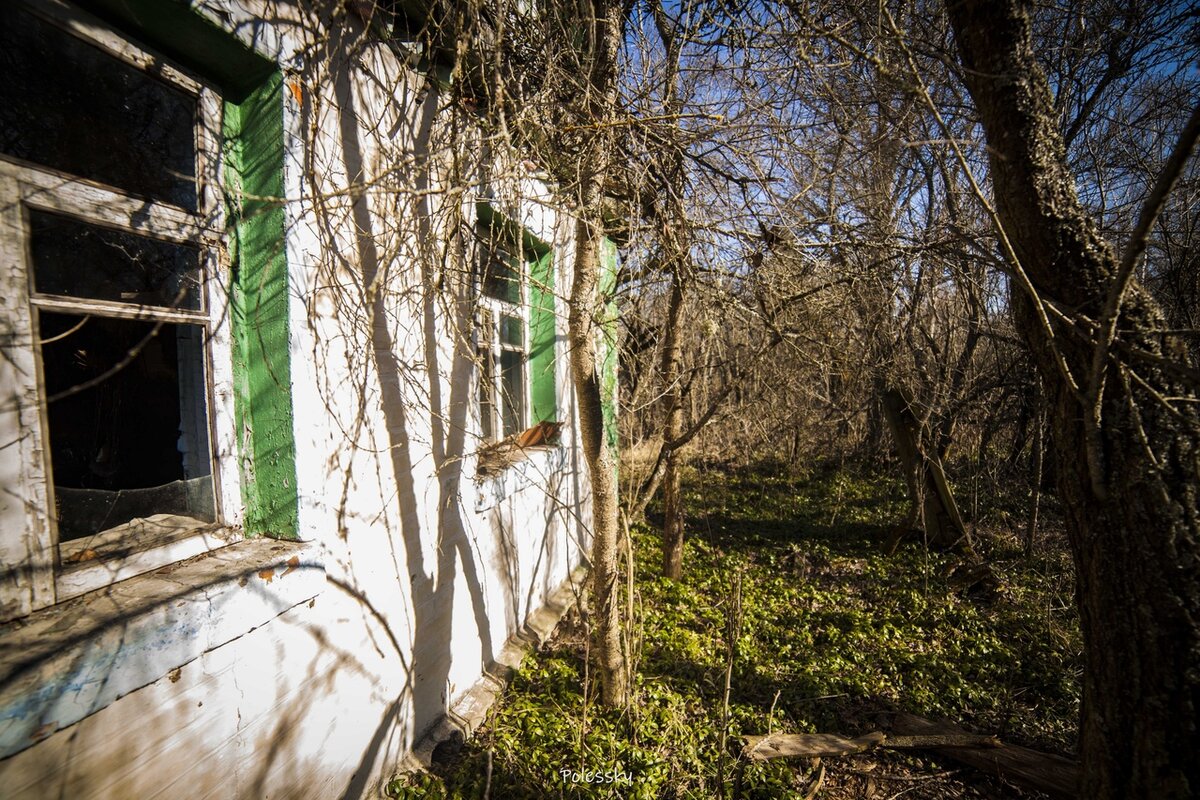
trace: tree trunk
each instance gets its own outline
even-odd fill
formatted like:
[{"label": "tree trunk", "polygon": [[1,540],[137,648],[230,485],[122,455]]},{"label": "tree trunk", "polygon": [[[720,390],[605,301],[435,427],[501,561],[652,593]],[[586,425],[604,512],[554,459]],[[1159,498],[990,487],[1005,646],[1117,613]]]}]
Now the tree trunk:
[{"label": "tree trunk", "polygon": [[595,649],[601,681],[603,703],[611,708],[627,705],[629,695],[629,662],[624,647],[619,589],[621,541],[616,456],[605,434],[600,368],[597,348],[600,332],[597,323],[604,302],[600,291],[600,242],[603,232],[603,178],[611,162],[614,145],[607,122],[615,115],[617,58],[622,34],[622,5],[608,0],[593,0],[587,82],[589,91],[583,99],[585,113],[597,123],[583,141],[578,162],[579,211],[576,225],[574,271],[569,303],[568,333],[571,371],[577,399],[584,456],[589,469],[593,508],[592,541],[592,612],[595,623]]},{"label": "tree trunk", "polygon": [[1044,415],[1039,397],[1038,406],[1034,416],[1034,426],[1030,468],[1031,492],[1030,509],[1026,527],[1024,548],[1026,557],[1033,555],[1035,547],[1043,478],[1044,448]]},{"label": "tree trunk", "polygon": [[[683,147],[669,147],[664,154],[665,167],[654,204],[659,218],[658,241],[670,270],[671,284],[663,330],[661,357],[664,414],[662,436],[664,522],[662,533],[662,559],[664,576],[675,581],[681,578],[685,526],[678,470],[680,438],[684,433],[683,389],[681,379],[682,348],[680,338],[686,281],[692,274],[690,255],[692,240],[687,214],[682,198],[688,183],[683,161]],[[649,6],[665,51],[663,83],[662,112],[668,115],[682,113],[678,83],[682,45],[680,23],[668,15],[662,2],[654,1]]]},{"label": "tree trunk", "polygon": [[672,580],[679,580],[682,576],[682,562],[685,536],[684,517],[679,476],[677,469],[677,452],[673,450],[667,453],[663,484],[664,517],[662,537],[663,576]]},{"label": "tree trunk", "polygon": [[682,391],[680,377],[681,348],[679,339],[684,293],[683,277],[677,267],[674,271],[667,318],[665,324],[662,360],[662,371],[665,387],[664,400],[666,411],[662,445],[666,448],[663,482],[664,519],[662,537],[663,575],[671,580],[679,580],[682,575],[682,561],[685,531],[683,509],[678,470],[678,451],[673,444],[683,433]]},{"label": "tree trunk", "polygon": [[620,546],[619,508],[615,456],[608,444],[605,432],[595,321],[600,270],[599,231],[586,220],[581,219],[576,226],[576,252],[569,318],[572,377],[578,403],[580,430],[585,460],[589,468],[593,508],[591,559],[592,613],[596,626],[595,646],[601,678],[603,702],[611,708],[626,704],[628,693],[627,660],[622,641],[621,606],[619,592],[621,572],[619,568]]},{"label": "tree trunk", "polygon": [[967,543],[965,527],[944,475],[940,461],[935,455],[927,454],[921,444],[920,426],[911,409],[911,399],[906,392],[890,387],[883,394],[881,405],[892,433],[905,474],[912,507],[909,522],[899,530],[888,545],[889,552],[907,532],[904,528],[911,527],[920,517],[928,544],[949,549]]},{"label": "tree trunk", "polygon": [[[1195,386],[1187,385],[1170,363],[1181,361],[1182,345],[1163,333],[1162,314],[1136,281],[1122,295],[1113,292],[1118,263],[1111,245],[1100,237],[1078,200],[1056,121],[1051,92],[1034,56],[1027,5],[1015,0],[971,0],[947,3],[964,77],[985,130],[997,220],[1012,250],[1006,254],[1014,271],[1011,308],[1042,374],[1057,461],[1057,480],[1077,572],[1077,592],[1087,657],[1081,719],[1082,798],[1184,798],[1200,791],[1200,575],[1200,429]],[[1122,349],[1108,347],[1096,360],[1097,334],[1109,297],[1121,297],[1116,333]],[[1076,325],[1063,324],[1042,309],[1041,302],[1075,315]],[[1121,362],[1119,353],[1148,353]]]}]

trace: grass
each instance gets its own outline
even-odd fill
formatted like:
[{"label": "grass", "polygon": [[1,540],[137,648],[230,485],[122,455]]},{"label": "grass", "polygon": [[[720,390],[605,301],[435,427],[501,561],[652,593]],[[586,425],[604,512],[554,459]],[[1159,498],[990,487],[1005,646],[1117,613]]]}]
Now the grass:
[{"label": "grass", "polygon": [[[1034,559],[1021,558],[1015,536],[995,531],[980,544],[1004,583],[998,595],[987,600],[961,596],[948,581],[957,557],[906,544],[890,557],[881,551],[889,527],[903,516],[903,488],[890,478],[857,476],[833,469],[798,475],[764,469],[735,472],[691,472],[684,487],[691,516],[683,582],[659,578],[657,530],[643,525],[633,530],[638,595],[636,701],[628,712],[609,712],[598,707],[596,677],[588,671],[586,622],[573,617],[543,651],[526,659],[488,724],[453,763],[430,775],[401,777],[388,787],[395,797],[479,798],[490,785],[490,797],[714,798],[731,785],[733,765],[720,748],[723,727],[732,746],[738,736],[773,731],[859,734],[876,728],[882,712],[899,709],[958,721],[1040,749],[1068,753],[1074,741],[1082,650],[1071,598],[1070,564],[1061,547],[1048,546]],[[808,764],[769,763],[746,770],[745,798],[793,797],[808,777]],[[916,756],[882,756],[886,774],[893,767],[919,773],[924,765]],[[833,775],[821,797],[834,797],[858,778]],[[732,652],[728,712],[723,714],[725,675]],[[932,783],[924,795],[907,789],[904,797],[942,797]],[[829,770],[851,769],[856,759],[844,759]]]}]

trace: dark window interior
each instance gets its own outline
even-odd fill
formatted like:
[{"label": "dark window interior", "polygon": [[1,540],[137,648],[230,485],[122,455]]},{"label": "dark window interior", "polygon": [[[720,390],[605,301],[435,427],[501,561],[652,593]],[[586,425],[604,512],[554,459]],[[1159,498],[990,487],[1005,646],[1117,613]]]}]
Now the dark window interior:
[{"label": "dark window interior", "polygon": [[525,371],[524,322],[521,317],[503,314],[500,317],[500,368],[502,395],[502,419],[504,434],[509,435],[518,432],[524,428]]},{"label": "dark window interior", "polygon": [[492,314],[489,309],[483,308],[479,310],[480,328],[480,345],[478,351],[480,365],[479,388],[480,419],[483,437],[488,440],[495,438],[493,418],[495,412],[494,391],[494,380],[495,376],[491,343]]},{"label": "dark window interior", "polygon": [[39,292],[73,297],[196,310],[201,308],[200,277],[201,273],[200,253],[196,247],[162,241],[92,225],[68,217],[28,209],[35,289]]},{"label": "dark window interior", "polygon": [[[56,496],[60,541],[84,537],[137,518],[160,514],[182,515],[205,521],[215,520],[205,393],[204,332],[202,326],[44,312],[39,312],[42,363],[47,397],[51,467]],[[105,373],[127,361],[111,375]]]},{"label": "dark window interior", "polygon": [[500,365],[502,392],[502,418],[504,436],[511,435],[524,429],[524,352],[502,349],[500,355]]},{"label": "dark window interior", "polygon": [[143,197],[164,201],[192,210],[197,209],[195,128],[197,117],[197,99],[121,61],[7,1],[0,3],[0,128],[0,153],[114,186]]},{"label": "dark window interior", "polygon": [[521,276],[517,260],[507,251],[498,247],[486,247],[484,253],[482,292],[487,296],[517,305],[521,302]]}]

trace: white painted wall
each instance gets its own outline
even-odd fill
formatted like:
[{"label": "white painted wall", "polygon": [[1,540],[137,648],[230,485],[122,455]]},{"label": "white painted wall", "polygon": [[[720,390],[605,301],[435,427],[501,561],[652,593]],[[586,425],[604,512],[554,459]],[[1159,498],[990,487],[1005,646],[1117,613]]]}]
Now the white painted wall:
[{"label": "white painted wall", "polygon": [[[485,482],[475,481],[476,425],[470,339],[470,259],[459,236],[473,221],[476,134],[460,126],[469,118],[424,77],[407,69],[390,46],[361,38],[361,23],[344,18],[333,28],[293,17],[285,4],[208,0],[213,18],[284,65],[302,97],[287,94],[287,171],[292,385],[302,532],[326,571],[325,588],[314,598],[164,674],[146,675],[149,683],[0,762],[0,785],[6,798],[357,797],[375,793],[419,737],[477,682],[504,645],[581,562],[590,512],[566,361],[564,304],[559,300],[558,401],[564,444]],[[516,208],[534,233],[556,247],[556,282],[565,297],[572,224],[553,210],[546,187],[529,175],[496,182],[503,202]]]}]

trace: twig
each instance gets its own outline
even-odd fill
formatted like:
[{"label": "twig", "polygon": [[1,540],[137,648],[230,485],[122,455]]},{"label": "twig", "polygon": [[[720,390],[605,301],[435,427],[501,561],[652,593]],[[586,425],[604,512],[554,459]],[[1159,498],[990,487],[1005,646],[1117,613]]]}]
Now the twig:
[{"label": "twig", "polygon": [[888,800],[895,800],[903,796],[920,788],[922,783],[953,776],[961,770],[949,770],[942,772],[928,775],[914,776],[878,776],[885,780],[906,781],[914,784],[889,797]]},{"label": "twig", "polygon": [[742,620],[742,586],[740,571],[734,573],[730,604],[726,620],[726,640],[727,654],[721,714],[721,726],[719,738],[717,781],[721,798],[725,798],[724,766],[727,755],[726,750],[729,719],[729,703],[731,688],[732,670],[737,657],[737,643],[740,636]]},{"label": "twig", "polygon": [[804,795],[803,800],[813,800],[823,786],[826,772],[823,764],[817,758],[816,763],[816,777],[813,781],[807,793]]},{"label": "twig", "polygon": [[[1099,324],[1100,332],[1093,351],[1087,394],[1089,404],[1085,410],[1085,421],[1088,425],[1089,456],[1099,453],[1099,428],[1101,419],[1106,373],[1105,365],[1115,338],[1121,306],[1131,281],[1135,267],[1147,247],[1149,233],[1165,205],[1167,199],[1200,137],[1200,104],[1194,110],[1142,208],[1137,225],[1127,245],[1110,289]],[[1098,498],[1104,498],[1106,491],[1101,475],[1093,475],[1093,491],[1099,490]]]},{"label": "twig", "polygon": [[[1081,402],[1080,387],[1057,343],[1057,338],[1047,315],[1047,304],[1042,298],[1024,269],[997,211],[985,194],[951,130],[929,93],[928,88],[921,76],[913,56],[890,11],[884,8],[888,21],[897,43],[904,53],[909,71],[924,102],[942,130],[946,133],[952,150],[971,188],[973,194],[979,201],[997,233],[997,239],[1019,285],[1032,304],[1039,326],[1046,337],[1051,354],[1066,384]],[[889,71],[877,58],[868,56],[881,69]]]},{"label": "twig", "polygon": [[722,115],[717,115],[700,112],[691,112],[648,116],[644,117],[635,117],[576,125],[564,126],[562,132],[572,132],[582,130],[598,130],[603,128],[636,126],[650,122],[671,122],[686,119],[701,119],[714,122],[724,123],[726,118]]}]

